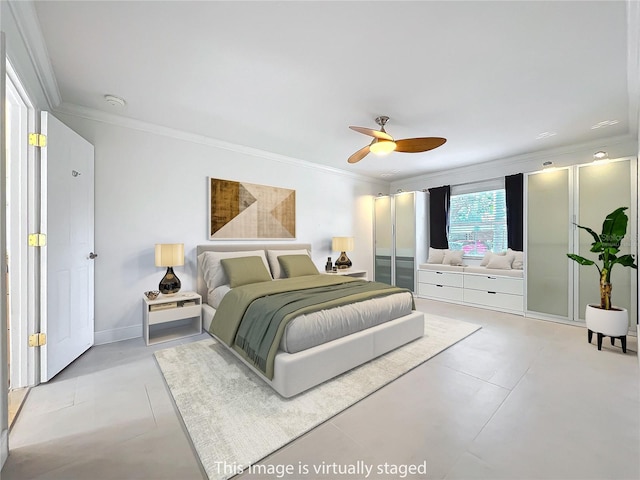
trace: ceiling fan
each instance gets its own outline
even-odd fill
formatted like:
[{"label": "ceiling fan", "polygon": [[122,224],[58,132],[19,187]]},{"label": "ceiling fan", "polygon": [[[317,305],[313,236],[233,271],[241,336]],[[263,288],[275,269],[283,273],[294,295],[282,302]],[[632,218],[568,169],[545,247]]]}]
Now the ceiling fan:
[{"label": "ceiling fan", "polygon": [[377,124],[381,127],[380,130],[373,130],[368,128],[355,126],[349,126],[349,128],[360,133],[374,137],[371,143],[351,155],[348,160],[349,163],[357,163],[362,159],[370,152],[380,155],[387,154],[393,151],[408,153],[418,153],[434,149],[442,145],[446,142],[446,138],[436,137],[428,137],[394,140],[392,136],[387,133],[384,128],[389,118],[388,116],[380,116],[375,119]]}]

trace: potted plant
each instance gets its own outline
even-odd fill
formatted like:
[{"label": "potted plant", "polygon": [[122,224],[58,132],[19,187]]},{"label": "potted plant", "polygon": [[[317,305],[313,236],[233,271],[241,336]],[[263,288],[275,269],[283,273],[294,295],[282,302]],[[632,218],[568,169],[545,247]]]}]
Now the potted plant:
[{"label": "potted plant", "polygon": [[621,242],[627,232],[628,218],[624,211],[628,208],[621,206],[606,216],[602,226],[602,233],[598,234],[590,228],[575,224],[576,226],[588,232],[594,239],[590,251],[597,254],[600,264],[579,255],[570,253],[566,255],[581,265],[595,265],[598,271],[600,290],[600,305],[587,305],[585,315],[588,331],[588,339],[590,343],[593,331],[598,334],[598,349],[600,349],[603,335],[610,336],[613,345],[615,338],[621,338],[623,351],[626,351],[626,336],[628,329],[628,313],[626,309],[612,306],[611,299],[612,288],[611,279],[611,271],[616,264],[637,269],[633,255],[627,254],[619,256]]}]

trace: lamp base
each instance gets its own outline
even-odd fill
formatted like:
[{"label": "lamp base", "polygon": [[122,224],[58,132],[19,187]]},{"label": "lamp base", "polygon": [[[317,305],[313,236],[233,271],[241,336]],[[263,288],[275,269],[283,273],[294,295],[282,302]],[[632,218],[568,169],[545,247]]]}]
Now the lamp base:
[{"label": "lamp base", "polygon": [[167,267],[167,271],[165,275],[162,279],[159,284],[159,290],[162,294],[167,295],[171,295],[177,293],[181,287],[181,283],[177,276],[174,273],[172,267]]},{"label": "lamp base", "polygon": [[344,269],[349,268],[353,265],[352,264],[351,260],[347,257],[346,253],[343,251],[335,262],[335,266],[339,269]]}]

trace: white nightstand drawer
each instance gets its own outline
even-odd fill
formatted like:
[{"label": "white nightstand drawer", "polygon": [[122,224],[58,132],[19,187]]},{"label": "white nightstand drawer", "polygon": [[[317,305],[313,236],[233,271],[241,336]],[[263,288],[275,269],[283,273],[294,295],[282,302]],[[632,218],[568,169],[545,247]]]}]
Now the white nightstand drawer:
[{"label": "white nightstand drawer", "polygon": [[172,321],[180,319],[186,319],[200,316],[202,307],[198,303],[197,305],[182,307],[176,307],[153,311],[153,315],[149,315],[149,325],[153,325]]},{"label": "white nightstand drawer", "polygon": [[463,289],[458,287],[453,287],[444,285],[420,283],[418,285],[418,295],[435,299],[438,299],[463,302]]},{"label": "white nightstand drawer", "polygon": [[498,309],[502,309],[520,312],[523,312],[523,296],[501,293],[494,293],[487,291],[464,289],[464,303],[476,304]]},{"label": "white nightstand drawer", "polygon": [[455,287],[463,287],[463,275],[458,273],[450,272],[444,272],[428,270],[418,270],[418,281],[421,283],[450,286]]},{"label": "white nightstand drawer", "polygon": [[516,295],[523,295],[523,279],[521,278],[500,277],[487,275],[480,275],[466,274],[464,277],[464,288],[469,289],[480,290],[488,292],[506,293]]}]

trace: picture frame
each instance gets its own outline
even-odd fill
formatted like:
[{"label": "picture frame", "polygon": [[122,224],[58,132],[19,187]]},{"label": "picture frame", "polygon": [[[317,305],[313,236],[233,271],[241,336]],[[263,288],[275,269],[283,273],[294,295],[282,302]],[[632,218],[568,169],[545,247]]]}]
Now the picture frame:
[{"label": "picture frame", "polygon": [[209,185],[208,231],[210,240],[287,240],[296,238],[296,206],[295,201],[296,191],[291,189],[209,177],[208,181]]}]

